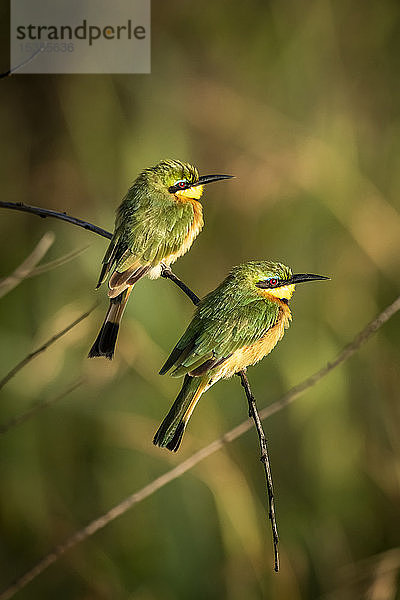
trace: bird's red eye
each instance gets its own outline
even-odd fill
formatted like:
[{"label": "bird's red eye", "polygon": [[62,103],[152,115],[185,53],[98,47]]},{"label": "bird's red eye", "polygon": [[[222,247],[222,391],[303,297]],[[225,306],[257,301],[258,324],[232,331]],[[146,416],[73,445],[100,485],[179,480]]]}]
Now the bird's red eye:
[{"label": "bird's red eye", "polygon": [[270,286],[273,287],[277,286],[278,282],[278,279],[276,278],[271,278],[269,281]]},{"label": "bird's red eye", "polygon": [[179,182],[179,186],[180,188],[184,188],[185,187],[185,183],[186,182],[183,181]]}]

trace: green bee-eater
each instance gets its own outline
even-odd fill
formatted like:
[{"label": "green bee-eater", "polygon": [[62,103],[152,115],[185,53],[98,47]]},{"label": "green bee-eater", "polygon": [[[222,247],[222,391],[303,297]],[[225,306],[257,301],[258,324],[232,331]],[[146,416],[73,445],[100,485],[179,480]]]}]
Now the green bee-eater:
[{"label": "green bee-eater", "polygon": [[202,206],[199,201],[205,184],[232,177],[228,175],[216,175],[200,176],[196,167],[177,160],[164,160],[155,166],[146,169],[138,176],[117,210],[114,233],[104,259],[96,290],[111,273],[108,284],[109,289],[110,305],[101,329],[89,353],[89,357],[104,356],[112,360],[117,339],[120,321],[133,286],[139,279],[146,275],[153,279],[160,277],[162,265],[169,266],[188,251],[203,226]]},{"label": "green bee-eater", "polygon": [[185,376],[181,391],[154,437],[154,444],[175,451],[179,448],[187,423],[201,395],[220,379],[227,378],[256,363],[269,354],[282,337],[292,318],[288,304],[297,283],[329,278],[311,274],[293,274],[290,268],[280,263],[265,261],[245,263],[232,269],[227,278],[200,302],[189,325],[159,373],[164,374],[173,368],[172,377]]}]

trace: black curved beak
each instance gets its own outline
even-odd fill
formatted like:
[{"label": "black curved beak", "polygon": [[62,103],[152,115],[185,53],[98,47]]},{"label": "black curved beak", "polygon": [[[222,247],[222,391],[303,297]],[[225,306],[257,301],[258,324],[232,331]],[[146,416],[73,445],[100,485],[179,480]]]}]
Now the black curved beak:
[{"label": "black curved beak", "polygon": [[294,284],[305,282],[319,280],[328,280],[331,278],[329,277],[312,274],[294,274],[289,281],[285,283]]},{"label": "black curved beak", "polygon": [[199,185],[204,185],[213,182],[229,179],[235,177],[230,175],[214,174],[216,175],[207,175],[199,177],[198,181],[190,186],[193,187]]}]

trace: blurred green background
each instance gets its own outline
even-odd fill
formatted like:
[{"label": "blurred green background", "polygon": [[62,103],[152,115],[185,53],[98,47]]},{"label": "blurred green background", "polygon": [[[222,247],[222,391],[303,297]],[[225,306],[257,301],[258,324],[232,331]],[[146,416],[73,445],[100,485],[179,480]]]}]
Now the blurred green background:
[{"label": "blurred green background", "polygon": [[[115,208],[139,171],[165,157],[193,161],[202,173],[235,173],[236,180],[207,188],[204,200],[206,227],[190,252],[175,265],[175,272],[201,296],[214,287],[233,264],[252,259],[279,259],[297,270],[332,275],[332,282],[300,287],[291,303],[295,321],[278,348],[248,374],[260,407],[267,405],[333,357],[357,332],[399,294],[400,185],[399,4],[395,1],[303,1],[193,2],[152,0],[152,74],[116,76],[15,76],[0,82],[1,199],[61,210],[112,230]],[[399,317],[395,316],[358,354],[295,403],[267,421],[281,540],[281,573],[273,574],[270,529],[265,515],[266,495],[256,435],[251,431],[139,505],[69,553],[16,597],[22,599],[136,600],[213,599],[330,600],[391,600],[399,597],[400,544]],[[1,468],[0,531],[2,588],[65,537],[247,417],[247,407],[238,379],[221,383],[206,394],[195,412],[180,452],[174,456],[151,445],[153,434],[177,392],[180,382],[156,373],[191,316],[192,304],[174,285],[164,280],[140,282],[128,306],[114,362],[85,359],[106,310],[105,290],[93,291],[107,240],[67,224],[4,210],[0,213],[1,276],[7,276],[25,259],[46,231],[57,236],[43,263],[90,245],[70,263],[23,282],[0,300],[1,377],[27,354],[99,300],[100,304],[93,314],[8,383],[1,393],[2,424],[37,402],[52,399],[82,375],[86,382],[64,399],[0,438]],[[2,3],[1,71],[8,69],[8,8]]]}]

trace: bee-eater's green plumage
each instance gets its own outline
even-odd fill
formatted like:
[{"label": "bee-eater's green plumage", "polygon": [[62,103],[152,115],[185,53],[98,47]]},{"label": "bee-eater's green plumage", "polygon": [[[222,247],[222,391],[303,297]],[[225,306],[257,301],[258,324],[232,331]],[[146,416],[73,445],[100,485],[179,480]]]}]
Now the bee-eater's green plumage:
[{"label": "bee-eater's green plumage", "polygon": [[179,395],[155,436],[154,444],[176,451],[181,441],[186,425],[199,398],[208,388],[222,378],[229,377],[250,365],[256,363],[271,351],[282,337],[292,318],[288,303],[297,282],[326,278],[314,275],[293,275],[291,269],[280,263],[261,261],[246,263],[234,268],[225,280],[201,301],[190,324],[160,371],[161,375],[172,369],[172,376],[185,376],[184,384]]},{"label": "bee-eater's green plumage", "polygon": [[193,205],[189,202],[176,202],[167,189],[177,181],[185,179],[194,183],[198,180],[199,176],[197,169],[191,165],[174,161],[163,161],[157,166],[144,170],[138,177],[123,200],[117,212],[115,228],[115,232],[103,262],[108,268],[102,275],[100,284],[114,265],[117,271],[123,272],[138,262],[146,266],[155,267],[170,254],[176,252],[180,249],[193,221]]},{"label": "bee-eater's green plumage", "polygon": [[144,170],[137,178],[123,200],[117,212],[114,233],[104,259],[97,287],[110,275],[109,286],[110,307],[98,336],[89,353],[90,357],[105,356],[111,359],[113,355],[120,321],[132,287],[142,277],[146,275],[152,278],[160,277],[162,264],[169,266],[178,258],[187,252],[203,226],[202,208],[199,199],[202,194],[204,184],[230,177],[222,175],[216,175],[199,177],[198,170],[192,165],[175,160],[164,160],[155,166]]}]

